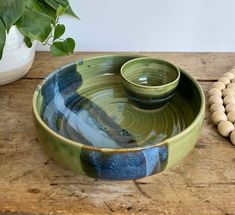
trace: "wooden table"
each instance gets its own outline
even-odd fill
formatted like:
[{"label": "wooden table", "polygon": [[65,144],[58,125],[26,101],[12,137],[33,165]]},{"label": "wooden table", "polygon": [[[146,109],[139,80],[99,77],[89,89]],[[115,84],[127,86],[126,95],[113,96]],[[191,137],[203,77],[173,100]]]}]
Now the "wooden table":
[{"label": "wooden table", "polygon": [[[47,53],[38,52],[31,70],[27,76],[17,82],[4,86],[0,86],[0,214],[63,214],[67,215],[74,214],[156,214],[188,214],[197,215],[207,214],[214,215],[221,214],[226,215],[235,213],[235,147],[226,139],[217,134],[216,128],[212,125],[207,107],[203,131],[197,145],[188,157],[177,166],[169,171],[140,180],[123,182],[114,182],[97,180],[76,174],[57,165],[41,149],[34,127],[32,119],[31,103],[33,91],[39,82],[56,68],[73,60],[81,57],[85,58],[99,55],[102,53],[81,53],[73,56],[61,58],[53,58]],[[158,57],[169,60],[178,65],[193,75],[200,83],[206,94],[212,83],[235,64],[235,53],[140,53],[149,56]]]}]

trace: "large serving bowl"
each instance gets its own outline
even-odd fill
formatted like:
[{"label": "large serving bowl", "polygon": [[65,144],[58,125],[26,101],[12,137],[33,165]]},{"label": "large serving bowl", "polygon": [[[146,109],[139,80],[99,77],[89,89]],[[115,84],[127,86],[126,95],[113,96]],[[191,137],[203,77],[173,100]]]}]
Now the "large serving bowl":
[{"label": "large serving bowl", "polygon": [[175,95],[167,105],[157,110],[145,110],[137,108],[128,99],[123,88],[120,73],[120,69],[124,63],[139,56],[119,55],[112,55],[93,58],[72,63],[61,68],[50,74],[36,89],[33,98],[33,110],[36,128],[41,142],[46,152],[56,161],[62,165],[76,172],[96,178],[122,180],[142,178],[169,169],[177,164],[192,150],[198,139],[203,123],[205,103],[203,92],[198,83],[186,72],[182,70],[179,84]]}]

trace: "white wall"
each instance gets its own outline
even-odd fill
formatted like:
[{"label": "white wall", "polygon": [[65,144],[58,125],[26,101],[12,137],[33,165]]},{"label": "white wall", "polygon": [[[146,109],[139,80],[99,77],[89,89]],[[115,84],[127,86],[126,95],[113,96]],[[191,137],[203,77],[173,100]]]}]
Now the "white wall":
[{"label": "white wall", "polygon": [[[76,39],[78,51],[204,51],[235,51],[235,0],[70,0],[71,5],[80,17],[82,21],[78,21],[68,17],[64,17],[61,21],[67,25],[67,34]],[[46,48],[38,47],[41,50]]]}]

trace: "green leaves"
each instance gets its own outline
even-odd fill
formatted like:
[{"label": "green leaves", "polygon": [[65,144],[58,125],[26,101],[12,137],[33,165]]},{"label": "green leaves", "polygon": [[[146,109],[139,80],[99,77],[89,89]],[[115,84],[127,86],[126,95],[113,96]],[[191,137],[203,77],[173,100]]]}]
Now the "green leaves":
[{"label": "green leaves", "polygon": [[21,18],[20,18],[16,24],[17,27],[22,34],[34,40],[37,40],[41,42],[45,41],[48,37],[51,31],[51,19],[50,17],[46,15],[27,8],[26,8]]},{"label": "green leaves", "polygon": [[26,36],[24,39],[24,41],[27,47],[30,48],[32,47],[32,42],[30,38]]},{"label": "green leaves", "polygon": [[60,38],[65,34],[65,26],[62,24],[58,24],[60,16],[67,14],[72,16],[78,18],[71,8],[68,0],[0,0],[0,59],[1,59],[4,46],[5,46],[6,37],[6,33],[8,32],[12,25],[16,25],[17,29],[25,36],[24,41],[28,48],[32,47],[32,41],[35,40],[40,41],[44,45],[50,45],[52,54],[56,56],[61,56],[71,54],[73,53],[75,46],[75,41],[71,38],[64,39]]},{"label": "green leaves", "polygon": [[56,11],[52,8],[43,0],[24,0],[26,1],[26,5],[27,7],[40,13],[42,13],[50,17],[51,17],[52,20],[55,21],[57,14],[56,16]]},{"label": "green leaves", "polygon": [[57,9],[56,15],[58,16],[62,16],[65,12],[66,9],[60,5],[59,6]]},{"label": "green leaves", "polygon": [[54,39],[52,40],[55,40],[61,37],[65,32],[65,26],[62,24],[57,24],[54,31]]},{"label": "green leaves", "polygon": [[73,39],[71,38],[67,38],[65,41],[61,42],[54,42],[52,46],[51,47],[51,51],[52,55],[57,56],[61,56],[68,55],[73,53],[75,48],[75,43]]},{"label": "green leaves", "polygon": [[5,45],[6,37],[6,29],[4,24],[0,18],[0,59],[2,58],[3,50]]},{"label": "green leaves", "polygon": [[65,14],[67,14],[79,19],[79,17],[75,14],[71,8],[70,4],[69,4],[68,0],[45,0],[46,4],[47,3],[53,8],[57,11],[60,6],[63,6],[61,7],[65,8]]},{"label": "green leaves", "polygon": [[25,1],[23,0],[0,0],[0,17],[4,23],[7,31],[9,31],[9,30],[14,23],[20,18],[24,11],[25,7]]}]

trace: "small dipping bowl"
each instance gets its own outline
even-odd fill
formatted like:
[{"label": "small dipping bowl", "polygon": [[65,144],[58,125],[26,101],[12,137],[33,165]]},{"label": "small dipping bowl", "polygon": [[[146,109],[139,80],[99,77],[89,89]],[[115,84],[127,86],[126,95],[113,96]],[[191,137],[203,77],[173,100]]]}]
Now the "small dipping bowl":
[{"label": "small dipping bowl", "polygon": [[164,60],[153,58],[144,57],[131,60],[124,64],[121,69],[121,75],[123,80],[123,84],[128,96],[133,103],[137,106],[141,108],[148,109],[154,109],[159,108],[163,106],[173,97],[180,78],[180,70],[174,65]]}]

